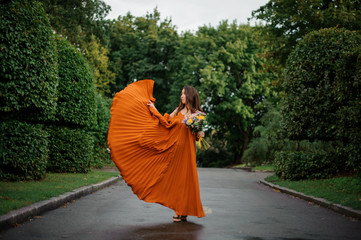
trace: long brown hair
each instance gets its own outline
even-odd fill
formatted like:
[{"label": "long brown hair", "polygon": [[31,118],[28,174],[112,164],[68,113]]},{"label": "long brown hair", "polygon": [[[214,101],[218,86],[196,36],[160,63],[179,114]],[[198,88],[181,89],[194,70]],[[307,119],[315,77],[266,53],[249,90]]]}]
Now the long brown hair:
[{"label": "long brown hair", "polygon": [[183,88],[186,98],[186,102],[184,105],[181,100],[180,102],[177,110],[177,114],[183,109],[186,107],[192,112],[190,113],[194,113],[198,111],[203,111],[200,105],[200,103],[199,96],[197,91],[194,87],[190,86],[184,86]]}]

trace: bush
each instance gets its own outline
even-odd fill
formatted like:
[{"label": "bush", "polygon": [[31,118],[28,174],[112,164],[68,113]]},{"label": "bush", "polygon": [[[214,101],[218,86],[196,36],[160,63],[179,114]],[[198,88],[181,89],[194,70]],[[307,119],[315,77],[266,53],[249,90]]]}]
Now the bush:
[{"label": "bush", "polygon": [[[355,78],[344,78],[344,84],[338,87],[335,94],[340,106],[336,113],[336,116],[339,121],[336,130],[335,128],[337,140],[341,143],[338,148],[338,152],[344,156],[347,159],[346,166],[357,171],[361,174],[361,128],[360,130],[361,122],[361,96],[360,92],[361,86],[361,48],[358,48],[357,52],[350,57],[345,65],[349,68],[347,71],[355,71]],[[354,67],[356,63],[356,69]]]},{"label": "bush", "polygon": [[333,155],[323,152],[314,153],[301,151],[297,152],[289,151],[283,151],[275,153],[275,172],[277,176],[283,179],[291,180],[312,179],[326,178],[336,174],[338,170],[336,162]]},{"label": "bush", "polygon": [[110,112],[110,108],[112,103],[112,99],[107,98],[100,94],[97,94],[96,99],[96,115],[97,123],[91,126],[91,130],[97,141],[98,142],[102,145],[106,146],[107,144],[107,134],[111,115]]},{"label": "bush", "polygon": [[287,141],[286,139],[282,139],[280,135],[281,125],[282,121],[278,106],[270,102],[266,102],[265,105],[267,107],[265,112],[260,120],[260,125],[255,127],[253,133],[253,137],[250,142],[248,146],[247,150],[245,150],[241,160],[254,166],[258,166],[264,164],[269,164],[273,162],[275,152],[282,150]]},{"label": "bush", "polygon": [[197,151],[197,162],[200,167],[223,168],[222,167],[230,166],[233,162],[233,159],[231,154],[224,149],[219,149],[212,147],[207,150],[205,150]]},{"label": "bush", "polygon": [[338,142],[335,148],[344,160],[344,168],[361,169],[360,147],[361,139],[361,103],[361,96],[360,92],[361,84],[361,36],[355,32],[343,29],[331,28],[312,32],[299,41],[295,49],[288,58],[285,73],[284,89],[286,93],[283,114],[285,121],[285,128],[291,139],[299,140],[306,139],[312,141],[317,140]]},{"label": "bush", "polygon": [[85,173],[90,171],[92,155],[93,151],[93,139],[91,135],[85,131],[81,129],[72,129],[64,127],[56,126],[52,126],[49,130],[51,138],[50,137],[49,158],[47,168],[50,172],[75,173]]},{"label": "bush", "polygon": [[270,159],[270,154],[273,149],[270,149],[270,145],[271,145],[267,138],[259,137],[257,138],[253,138],[249,145],[246,151],[244,151],[242,158],[242,162],[244,162],[253,166],[259,166],[263,164],[271,163],[272,162]]},{"label": "bush", "polygon": [[57,109],[56,113],[57,121],[63,122],[63,125],[67,125],[90,126],[95,124],[96,118],[95,89],[95,85],[93,78],[92,71],[85,59],[77,49],[66,40],[58,36],[57,41],[58,54],[59,72],[59,79]]},{"label": "bush", "polygon": [[291,53],[287,62],[284,85],[286,93],[284,114],[287,116],[287,126],[291,137],[298,139],[308,139],[333,140],[336,136],[336,132],[337,128],[344,128],[340,123],[339,117],[345,118],[348,116],[337,116],[337,112],[341,109],[356,107],[355,99],[360,99],[359,88],[361,79],[356,79],[357,48],[361,43],[361,39],[359,35],[354,32],[343,29],[332,28],[319,30],[305,36],[298,44],[295,50]]},{"label": "bush", "polygon": [[90,130],[89,130],[92,134],[94,138],[94,157],[92,163],[91,162],[92,167],[100,168],[106,163],[108,164],[112,162],[109,154],[107,150],[108,146],[107,141],[107,137],[108,129],[110,118],[110,108],[112,103],[112,99],[107,98],[102,95],[98,94],[96,97],[97,111],[97,124],[94,124]]},{"label": "bush", "polygon": [[48,133],[44,130],[42,125],[38,124],[34,125],[17,121],[0,122],[0,152],[1,156],[0,163],[0,179],[3,180],[13,181],[32,180],[36,180],[43,179],[46,174],[46,168],[48,153]]},{"label": "bush", "polygon": [[40,3],[34,0],[15,0],[0,4],[0,104],[0,120],[16,119],[21,120],[49,120],[53,119],[56,106],[56,89],[58,84],[57,75],[56,52],[53,33],[48,19]]},{"label": "bush", "polygon": [[95,143],[93,153],[93,157],[90,164],[91,164],[91,167],[96,168],[100,168],[104,167],[105,164],[109,164],[108,165],[112,163],[112,161],[110,157],[110,153],[107,149],[107,147],[105,147],[94,141]]}]

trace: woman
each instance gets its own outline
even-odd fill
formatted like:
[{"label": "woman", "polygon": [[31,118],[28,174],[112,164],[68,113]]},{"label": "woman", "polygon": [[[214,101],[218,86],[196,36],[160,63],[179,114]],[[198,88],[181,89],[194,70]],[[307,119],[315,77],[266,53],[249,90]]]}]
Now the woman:
[{"label": "woman", "polygon": [[[185,221],[188,215],[200,217],[205,217],[200,198],[196,163],[196,152],[195,143],[196,137],[182,122],[184,117],[201,110],[197,91],[191,87],[185,87],[182,91],[180,105],[170,114],[161,115],[156,109],[154,105],[155,100],[152,95],[154,82],[150,80],[142,80],[131,84],[115,95],[111,109],[111,118],[108,133],[108,144],[111,150],[111,157],[125,181],[132,189],[139,199],[149,202],[159,203],[174,210],[175,214],[173,218],[174,222]],[[204,136],[203,131],[198,134]]]}]

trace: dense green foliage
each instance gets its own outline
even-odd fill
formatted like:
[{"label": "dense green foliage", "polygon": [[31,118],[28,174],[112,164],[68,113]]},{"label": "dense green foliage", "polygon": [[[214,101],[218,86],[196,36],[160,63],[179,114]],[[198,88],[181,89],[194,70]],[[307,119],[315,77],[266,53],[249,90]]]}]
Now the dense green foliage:
[{"label": "dense green foliage", "polygon": [[90,171],[91,164],[91,160],[93,156],[93,139],[91,135],[87,132],[81,129],[73,129],[65,127],[52,126],[48,128],[50,134],[49,153],[49,158],[48,162],[47,169],[52,172],[60,172],[85,173]]},{"label": "dense green foliage", "polygon": [[75,0],[71,1],[55,0],[41,0],[45,9],[49,16],[51,25],[55,32],[65,37],[69,41],[80,49],[88,61],[91,68],[93,69],[97,91],[102,94],[106,94],[110,97],[110,84],[114,84],[115,76],[109,69],[109,40],[111,21],[104,19],[110,10],[110,7],[101,0]]},{"label": "dense green foliage", "polygon": [[29,180],[35,180],[44,179],[46,172],[46,168],[48,153],[48,133],[44,130],[42,125],[38,124],[30,124],[17,121],[6,121],[0,123],[0,152],[1,156],[0,163],[0,180],[16,181]]},{"label": "dense green foliage", "polygon": [[[0,6],[1,20],[0,30],[2,34],[0,44],[1,64],[1,122],[3,128],[1,142],[1,178],[8,180],[21,180],[42,179],[45,175],[46,171],[85,172],[89,171],[93,155],[93,136],[84,129],[96,124],[95,84],[91,69],[86,59],[78,49],[63,38],[54,35],[46,14],[39,1],[10,1]],[[11,123],[8,119],[17,119],[23,121]],[[39,123],[46,124],[45,131]]]},{"label": "dense green foliage", "polygon": [[176,31],[170,20],[165,20],[161,21],[159,12],[155,9],[153,14],[148,14],[144,17],[135,17],[130,14],[119,18],[113,22],[110,39],[111,46],[110,51],[110,68],[116,75],[115,85],[110,85],[113,93],[120,91],[129,84],[137,80],[148,79],[152,79],[155,81],[154,96],[157,100],[157,107],[160,112],[165,112],[165,107],[168,102],[169,92],[169,87],[171,83],[169,61],[174,58],[175,47],[178,42],[178,36]]},{"label": "dense green foliage", "polygon": [[[360,149],[361,135],[360,131],[361,121],[360,117],[361,109],[361,97],[359,89],[361,88],[360,67],[360,51],[361,37],[357,33],[343,29],[331,28],[313,32],[305,36],[299,43],[288,59],[285,72],[284,89],[286,93],[283,112],[285,124],[289,138],[297,140],[307,139],[311,141],[320,140],[327,142],[331,142],[345,160],[345,165],[354,168],[360,168],[361,164],[360,157]],[[343,146],[347,146],[347,151]]]},{"label": "dense green foliage", "polygon": [[290,143],[283,138],[281,131],[282,118],[279,109],[279,103],[266,102],[264,107],[265,111],[261,117],[258,125],[254,129],[252,136],[252,139],[247,149],[242,157],[242,160],[250,165],[256,166],[267,163],[272,163],[275,157],[275,153],[280,150],[284,149]]},{"label": "dense green foliage", "polygon": [[[270,163],[275,159],[279,176],[293,179],[326,177],[336,173],[335,169],[341,172],[361,169],[361,146],[360,116],[361,54],[359,30],[361,25],[359,0],[334,1],[316,0],[297,1],[291,0],[271,0],[264,6],[252,13],[254,18],[267,21],[264,26],[254,27],[240,25],[223,21],[217,27],[207,26],[200,27],[196,33],[186,32],[179,36],[170,18],[162,20],[157,9],[141,17],[135,17],[130,13],[115,20],[103,20],[111,8],[100,0],[53,1],[47,0],[13,0],[0,5],[0,121],[10,131],[6,121],[17,119],[23,121],[24,128],[44,142],[44,154],[49,153],[48,169],[52,171],[85,172],[91,167],[100,167],[109,160],[106,137],[110,113],[110,97],[134,81],[149,78],[155,80],[154,94],[157,107],[161,112],[171,112],[178,105],[181,88],[185,85],[191,85],[197,88],[201,98],[202,106],[208,115],[207,135],[212,147],[207,151],[199,151],[197,155],[206,167],[222,167],[243,161],[252,164]],[[4,164],[10,164],[5,156],[12,156],[13,147],[10,143],[3,143],[1,155]],[[15,128],[16,132],[4,132],[3,137],[16,136],[27,133]],[[41,174],[37,176],[21,172],[19,179],[42,178]],[[48,140],[44,131],[39,123],[45,125],[50,134]],[[26,157],[17,161],[31,161]],[[30,152],[37,153],[25,144]],[[63,37],[54,36],[54,31]]]},{"label": "dense green foliage", "polygon": [[107,135],[110,118],[110,108],[112,103],[111,99],[109,99],[99,94],[96,96],[97,112],[97,123],[91,126],[90,127],[89,131],[92,135],[94,139],[94,155],[93,160],[91,163],[92,167],[96,167],[100,168],[106,163],[111,163],[109,151],[108,153],[107,148],[108,148],[107,141]]},{"label": "dense green foliage", "polygon": [[297,43],[297,41],[310,32],[324,28],[336,27],[345,28],[351,30],[361,30],[361,0],[304,0],[300,1],[292,0],[270,0],[267,4],[252,12],[253,18],[265,21],[265,25],[263,28],[263,35],[268,42],[276,47],[271,55],[276,58],[281,59],[281,63],[284,64],[289,54]]},{"label": "dense green foliage", "polygon": [[[56,47],[51,27],[42,6],[36,1],[26,0],[28,1],[9,1],[0,5],[0,69],[1,133],[1,171],[0,175],[1,180],[17,181],[22,180],[37,180],[45,177],[48,152],[48,134],[39,123],[53,121],[56,108],[57,90],[58,81],[57,76],[58,71]],[[17,119],[25,122],[13,121]]]},{"label": "dense green foliage", "polygon": [[95,88],[92,74],[88,64],[85,59],[77,49],[66,40],[61,38],[57,38],[58,58],[59,70],[58,103],[56,114],[57,120],[65,124],[73,124],[81,126],[87,126],[95,124],[96,120]]},{"label": "dense green foliage", "polygon": [[89,172],[93,156],[93,150],[94,140],[90,133],[85,130],[85,127],[93,126],[96,122],[96,115],[95,84],[88,64],[85,59],[79,51],[65,39],[57,37],[58,59],[59,69],[58,104],[56,114],[57,120],[56,125],[49,126],[48,130],[50,134],[49,159],[47,169],[53,172]]},{"label": "dense green foliage", "polygon": [[227,150],[226,143],[223,139],[218,139],[214,137],[212,135],[207,137],[207,142],[211,143],[211,147],[207,150],[203,150],[197,149],[197,160],[198,166],[205,167],[215,167],[213,168],[227,167],[233,164],[234,162],[234,157],[232,153]]},{"label": "dense green foliage", "polygon": [[11,1],[0,5],[0,105],[0,115],[2,120],[17,119],[40,120],[44,121],[53,119],[54,114],[56,107],[57,87],[58,83],[57,76],[56,50],[53,33],[45,13],[40,3],[32,0],[24,1]]},{"label": "dense green foliage", "polygon": [[255,40],[251,27],[223,22],[217,28],[204,26],[199,29],[196,35],[185,34],[181,40],[176,52],[176,58],[171,62],[174,70],[172,75],[173,81],[171,92],[169,109],[175,108],[178,104],[181,89],[185,85],[195,86],[199,92],[204,109],[208,114],[208,121],[212,130],[212,136],[226,142],[226,150],[232,153],[235,162],[239,162],[243,152],[248,146],[252,131],[252,125],[257,114],[257,106],[268,94],[269,75],[263,71],[263,61],[259,56],[262,51]]},{"label": "dense green foliage", "polygon": [[308,179],[313,179],[326,178],[332,176],[337,173],[338,169],[335,159],[327,152],[316,152],[316,153],[300,151],[282,151],[276,153],[274,162],[276,175],[283,179],[293,180]]},{"label": "dense green foliage", "polygon": [[65,37],[69,41],[80,49],[88,61],[91,68],[93,69],[94,78],[98,93],[110,95],[110,83],[114,85],[115,75],[109,70],[109,40],[111,21],[104,19],[110,10],[110,7],[101,0],[83,0],[67,1],[41,0],[45,9],[49,16],[51,25],[55,32]]},{"label": "dense green foliage", "polygon": [[[315,0],[298,1],[290,0],[281,1],[277,0],[270,0],[267,4],[252,13],[254,18],[266,21],[264,26],[257,27],[260,31],[259,38],[265,45],[269,46],[269,51],[265,54],[267,67],[278,73],[279,77],[274,83],[279,93],[278,97],[270,100],[283,105],[282,117],[276,125],[272,119],[268,123],[263,121],[268,113],[261,117],[261,124],[255,128],[255,138],[251,141],[250,149],[246,151],[244,159],[248,161],[261,161],[268,162],[269,156],[273,156],[278,152],[276,160],[278,164],[285,164],[278,169],[284,169],[301,159],[308,159],[311,165],[324,165],[323,156],[317,161],[311,156],[322,155],[329,155],[338,171],[354,172],[361,169],[360,148],[361,141],[360,134],[360,118],[361,112],[360,97],[360,31],[360,0],[335,1]],[[312,173],[308,172],[309,166],[301,164],[287,172],[289,176],[297,175],[301,169],[305,169],[304,178],[325,177],[324,172],[335,173],[335,171],[323,170]],[[321,144],[327,147],[314,148]],[[283,70],[287,62],[286,71]],[[300,154],[294,152],[305,152]]]},{"label": "dense green foliage", "polygon": [[111,91],[110,86],[115,83],[115,74],[110,71],[109,66],[109,49],[101,45],[99,40],[92,34],[90,41],[83,44],[85,51],[85,56],[94,70],[94,79],[96,86],[97,92],[103,94],[110,96]]},{"label": "dense green foliage", "polygon": [[66,36],[68,40],[72,43],[83,47],[83,44],[89,41],[92,35],[94,35],[104,43],[108,42],[109,21],[104,20],[111,8],[104,1],[98,0],[39,0],[42,4],[49,17],[52,26],[56,33]]}]

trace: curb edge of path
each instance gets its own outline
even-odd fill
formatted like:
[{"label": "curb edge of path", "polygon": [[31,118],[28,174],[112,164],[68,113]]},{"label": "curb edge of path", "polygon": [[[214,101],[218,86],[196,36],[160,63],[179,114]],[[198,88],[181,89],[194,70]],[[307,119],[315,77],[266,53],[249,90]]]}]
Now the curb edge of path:
[{"label": "curb edge of path", "polygon": [[4,215],[0,216],[0,231],[5,230],[27,221],[34,216],[38,216],[47,211],[55,209],[71,201],[95,192],[101,189],[109,186],[121,180],[121,176],[116,176],[118,177],[113,177],[98,183],[87,186],[81,187],[73,190],[69,192],[64,193],[56,197],[53,197],[47,200],[40,201],[35,203],[12,211]]},{"label": "curb edge of path", "polygon": [[348,217],[351,217],[356,219],[361,220],[361,211],[352,209],[352,208],[347,207],[343,206],[340,204],[336,204],[328,201],[322,198],[318,198],[313,196],[307,195],[303,193],[299,192],[277,185],[271,183],[264,180],[260,180],[260,184],[261,183],[267,186],[280,191],[280,192],[288,194],[299,198],[316,204],[325,208],[327,208],[344,215]]}]

